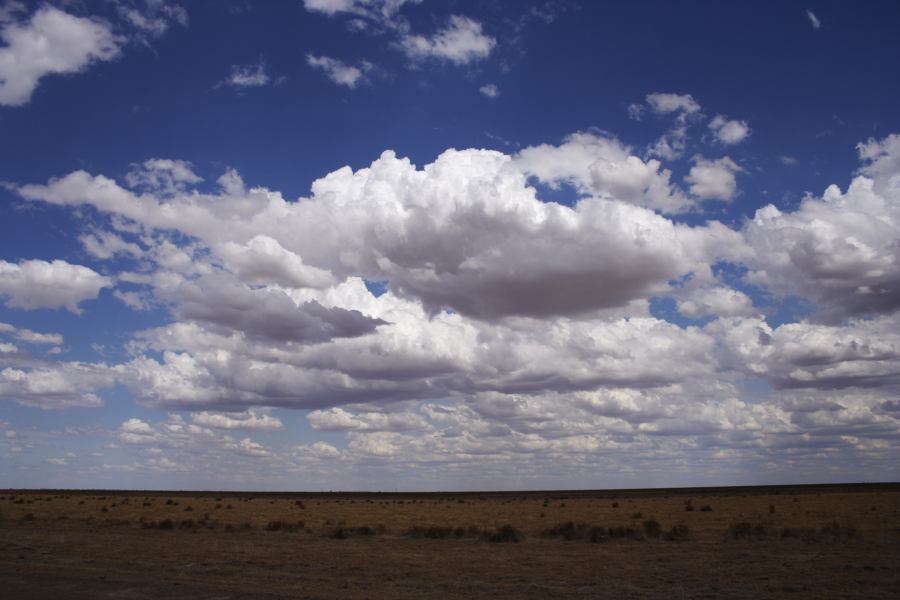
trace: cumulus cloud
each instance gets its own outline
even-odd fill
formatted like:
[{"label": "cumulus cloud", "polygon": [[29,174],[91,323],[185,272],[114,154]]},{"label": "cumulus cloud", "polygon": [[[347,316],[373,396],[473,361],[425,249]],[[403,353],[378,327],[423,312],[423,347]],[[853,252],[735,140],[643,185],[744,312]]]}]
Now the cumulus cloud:
[{"label": "cumulus cloud", "polygon": [[27,22],[6,21],[0,29],[0,37],[6,45],[0,48],[0,105],[21,106],[29,101],[40,80],[47,75],[79,72],[96,62],[114,60],[119,54],[124,40],[114,34],[108,25],[94,19],[77,17],[51,6],[44,6],[35,12]]},{"label": "cumulus cloud", "polygon": [[749,281],[765,286],[779,294],[800,296],[816,303],[819,318],[839,319],[855,315],[891,313],[900,307],[900,257],[895,241],[900,235],[900,213],[897,208],[897,174],[889,169],[894,153],[880,154],[862,169],[863,174],[853,180],[845,193],[835,185],[829,186],[821,197],[807,196],[795,212],[784,212],[771,205],[758,209],[753,219],[746,225],[744,235],[755,252],[749,263],[752,269],[748,276]]},{"label": "cumulus cloud", "polygon": [[678,189],[670,183],[671,171],[661,168],[661,163],[656,160],[644,161],[633,154],[631,149],[614,138],[594,133],[577,133],[569,136],[558,146],[543,144],[522,149],[516,157],[516,163],[526,174],[534,176],[553,187],[557,187],[561,183],[569,183],[582,193],[605,197],[671,213],[682,212],[692,207],[692,201]]},{"label": "cumulus cloud", "polygon": [[[859,146],[862,167],[847,192],[832,188],[791,212],[762,208],[739,231],[713,221],[690,227],[654,211],[673,212],[691,205],[658,162],[637,158],[628,146],[599,131],[573,134],[557,145],[532,146],[513,155],[481,150],[448,151],[421,168],[389,151],[355,171],[347,166],[314,181],[310,195],[292,202],[266,188],[248,188],[234,170],[213,193],[196,190],[196,181],[181,177],[159,185],[80,172],[17,189],[24,198],[67,206],[90,205],[109,216],[114,232],[88,230],[93,256],[135,261],[140,268],[116,278],[169,311],[171,322],[139,333],[128,346],[129,358],[110,375],[147,407],[192,411],[192,418],[123,423],[118,438],[137,454],[162,449],[138,468],[174,468],[202,455],[311,471],[331,465],[527,464],[537,458],[575,470],[578,464],[640,466],[648,455],[674,468],[688,457],[764,465],[773,447],[789,448],[801,462],[814,436],[817,447],[850,448],[884,456],[883,442],[900,429],[893,404],[898,382],[895,137],[867,141]],[[343,443],[311,442],[285,450],[262,437],[281,423],[259,406],[310,410],[306,420],[314,431],[344,434]],[[729,158],[697,158],[687,181],[695,198],[733,198],[738,165]],[[763,316],[773,295],[798,295],[832,318],[773,326]],[[544,201],[529,176],[550,187],[573,186],[581,197],[571,207]],[[653,299],[672,300],[683,316],[704,320],[695,326],[680,326],[654,316]],[[730,285],[716,267],[721,260],[746,269],[740,289],[753,289],[753,298]],[[7,359],[8,379],[39,367],[21,362],[19,347]],[[741,385],[762,378],[773,391],[747,399]],[[259,440],[228,433],[258,430]]]},{"label": "cumulus cloud", "polygon": [[360,83],[366,80],[365,75],[372,67],[371,63],[363,60],[359,67],[347,64],[337,59],[326,56],[318,56],[311,54],[307,54],[306,59],[308,65],[314,68],[324,71],[330,80],[337,84],[353,89]]},{"label": "cumulus cloud", "polygon": [[23,405],[46,409],[61,409],[73,407],[101,407],[103,402],[96,392],[100,389],[110,387],[115,383],[117,375],[116,370],[105,365],[76,362],[62,362],[42,361],[23,365],[0,368],[0,400],[13,401]]},{"label": "cumulus cloud", "polygon": [[492,83],[483,85],[478,90],[484,95],[490,98],[494,98],[498,97],[500,93],[497,85]]},{"label": "cumulus cloud", "polygon": [[261,87],[267,85],[271,80],[270,76],[266,73],[266,68],[263,62],[249,65],[232,65],[230,74],[218,84],[239,88],[246,88]]},{"label": "cumulus cloud", "polygon": [[202,182],[204,180],[194,173],[190,164],[186,161],[154,158],[147,160],[140,164],[133,165],[125,179],[131,188],[170,194],[185,190],[189,186]]},{"label": "cumulus cloud", "polygon": [[280,419],[267,414],[252,410],[242,412],[222,413],[213,413],[205,411],[194,413],[191,417],[192,421],[199,426],[227,430],[243,430],[274,431],[284,429],[284,425]]},{"label": "cumulus cloud", "polygon": [[707,159],[697,155],[694,159],[694,164],[685,180],[690,186],[690,193],[700,199],[713,199],[727,201],[733,200],[737,193],[736,174],[744,171],[741,167],[730,158],[726,156],[718,159]]},{"label": "cumulus cloud", "polygon": [[728,120],[724,115],[716,115],[710,122],[708,126],[715,136],[716,140],[726,145],[733,145],[741,142],[748,137],[750,133],[750,129],[746,121]]},{"label": "cumulus cloud", "polygon": [[699,318],[705,316],[731,317],[740,316],[752,316],[760,313],[755,309],[749,296],[738,290],[722,287],[705,287],[694,291],[677,300],[677,308],[682,315],[691,318]]},{"label": "cumulus cloud", "polygon": [[451,15],[447,25],[430,37],[410,34],[403,36],[400,41],[400,46],[409,58],[415,61],[419,61],[430,58],[448,61],[458,65],[464,65],[487,57],[497,44],[496,39],[482,32],[482,24],[468,17],[456,15]]},{"label": "cumulus cloud", "polygon": [[63,307],[79,315],[81,311],[79,304],[84,301],[97,298],[101,290],[113,286],[113,280],[100,274],[85,266],[71,264],[63,260],[54,260],[50,262],[35,259],[14,263],[0,260],[0,297],[5,297],[7,306],[14,308],[32,309],[45,308],[55,309]]},{"label": "cumulus cloud", "polygon": [[[666,282],[690,271],[695,260],[706,261],[720,252],[732,252],[735,245],[722,242],[732,234],[718,223],[696,229],[676,224],[648,210],[606,197],[586,198],[573,207],[541,202],[514,159],[493,150],[447,151],[422,171],[390,151],[357,173],[345,167],[313,183],[313,197],[297,203],[287,203],[276,194],[258,189],[241,198],[189,194],[172,199],[137,197],[105,177],[76,172],[43,186],[21,186],[21,195],[60,204],[89,204],[151,227],[170,228],[202,239],[212,248],[226,240],[240,243],[264,232],[312,267],[329,271],[336,277],[361,276],[372,281],[387,281],[397,294],[421,299],[432,313],[446,306],[469,316],[492,318],[507,315],[546,316],[620,307],[666,288]],[[657,165],[625,162],[635,175],[619,173],[601,163],[589,177],[603,189],[639,195],[642,187],[657,199],[664,196],[652,178]],[[273,303],[278,295],[271,291],[239,291],[223,306],[238,306],[239,298],[266,297]],[[202,293],[189,285],[182,290],[202,301]],[[592,256],[617,256],[617,261],[595,261]],[[324,226],[332,233],[326,239],[317,234]],[[180,250],[186,265],[192,260]]]},{"label": "cumulus cloud", "polygon": [[404,4],[410,3],[415,4],[422,0],[304,0],[304,7],[311,12],[316,12],[330,16],[343,13],[347,13],[359,17],[363,17],[381,22],[387,21],[395,17]]},{"label": "cumulus cloud", "polygon": [[19,328],[7,323],[0,322],[0,334],[10,335],[20,341],[30,344],[34,344],[58,346],[63,344],[64,339],[62,335],[57,333],[46,333],[36,332],[26,328]]},{"label": "cumulus cloud", "polygon": [[698,112],[701,108],[698,102],[689,94],[682,95],[673,93],[651,93],[646,96],[647,105],[655,112],[659,114],[665,114],[682,112],[687,114]]}]

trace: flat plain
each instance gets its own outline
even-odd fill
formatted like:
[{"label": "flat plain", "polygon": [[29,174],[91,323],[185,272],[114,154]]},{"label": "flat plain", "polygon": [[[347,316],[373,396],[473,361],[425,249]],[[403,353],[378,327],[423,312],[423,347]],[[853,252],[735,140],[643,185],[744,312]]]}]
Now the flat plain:
[{"label": "flat plain", "polygon": [[900,598],[900,484],[842,485],[595,491],[431,493],[280,493],[17,490],[0,491],[0,595],[4,598],[236,599],[275,598]]}]

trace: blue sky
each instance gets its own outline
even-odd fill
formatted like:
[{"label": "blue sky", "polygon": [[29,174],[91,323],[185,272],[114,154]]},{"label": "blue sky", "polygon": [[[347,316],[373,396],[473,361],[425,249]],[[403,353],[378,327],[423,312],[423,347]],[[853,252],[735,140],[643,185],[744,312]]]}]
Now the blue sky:
[{"label": "blue sky", "polygon": [[900,411],[896,400],[900,378],[900,123],[896,3],[536,2],[511,3],[380,0],[313,0],[263,3],[138,0],[27,3],[0,1],[0,453],[0,486],[311,489],[440,489],[644,486],[895,480]]}]

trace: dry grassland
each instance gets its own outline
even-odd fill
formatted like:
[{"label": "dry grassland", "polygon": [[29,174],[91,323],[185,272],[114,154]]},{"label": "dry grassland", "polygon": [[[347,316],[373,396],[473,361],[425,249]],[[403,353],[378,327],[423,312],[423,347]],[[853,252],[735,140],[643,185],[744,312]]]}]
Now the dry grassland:
[{"label": "dry grassland", "polygon": [[632,491],[433,494],[298,494],[24,491],[0,492],[0,598],[221,598],[900,598],[900,485],[875,485]]}]

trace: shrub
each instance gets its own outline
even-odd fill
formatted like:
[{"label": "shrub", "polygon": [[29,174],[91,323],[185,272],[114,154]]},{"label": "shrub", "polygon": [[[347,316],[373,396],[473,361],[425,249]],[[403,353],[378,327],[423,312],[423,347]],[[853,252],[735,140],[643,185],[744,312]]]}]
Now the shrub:
[{"label": "shrub", "polygon": [[679,542],[688,540],[690,536],[688,527],[684,525],[674,525],[664,536],[665,541],[672,541]]},{"label": "shrub", "polygon": [[765,528],[762,524],[753,525],[748,522],[740,522],[730,526],[728,533],[732,539],[741,540],[764,540],[767,536],[767,532]]},{"label": "shrub", "polygon": [[517,543],[524,539],[523,535],[511,525],[507,524],[500,527],[494,531],[486,534],[485,538],[488,542],[495,543]]},{"label": "shrub", "polygon": [[166,519],[161,521],[157,524],[157,529],[164,530],[170,530],[174,528],[174,522],[170,519]]},{"label": "shrub", "polygon": [[26,513],[22,518],[23,521],[34,521],[36,516],[32,513]]},{"label": "shrub", "polygon": [[646,537],[656,539],[660,537],[662,530],[660,523],[654,519],[650,519],[643,522],[643,530]]},{"label": "shrub", "polygon": [[613,502],[611,506],[613,507],[611,508],[618,508],[619,506],[619,502]]},{"label": "shrub", "polygon": [[462,528],[458,528],[434,526],[412,526],[407,530],[406,535],[410,537],[419,538],[438,539],[447,538],[452,536],[461,537],[465,535],[465,530]]},{"label": "shrub", "polygon": [[305,506],[302,500],[298,500],[293,504],[298,507],[302,509],[305,509]]},{"label": "shrub", "polygon": [[703,505],[700,509],[701,512],[711,512],[712,510],[711,506],[709,505]]},{"label": "shrub", "polygon": [[186,512],[192,512],[193,510],[194,509],[190,506],[188,506],[183,510]]},{"label": "shrub", "polygon": [[564,539],[569,541],[577,539],[582,535],[585,525],[576,525],[573,521],[568,521],[546,529],[542,533],[542,537],[561,537]]},{"label": "shrub", "polygon": [[352,537],[362,536],[366,537],[375,535],[377,531],[369,526],[347,527],[339,525],[333,529],[324,532],[323,536],[335,539],[346,539]]},{"label": "shrub", "polygon": [[619,526],[615,527],[609,527],[607,530],[609,537],[613,539],[633,539],[638,540],[642,539],[641,533],[630,527]]},{"label": "shrub", "polygon": [[633,520],[634,519],[642,519],[643,517],[643,516],[642,512],[637,512],[632,515]]},{"label": "shrub", "polygon": [[265,530],[270,531],[289,531],[291,532],[304,529],[305,523],[301,521],[295,523],[291,523],[284,521],[271,521],[266,525]]}]

